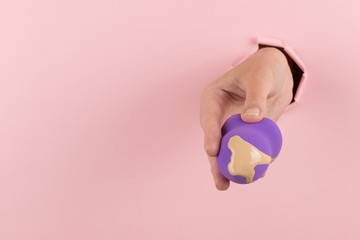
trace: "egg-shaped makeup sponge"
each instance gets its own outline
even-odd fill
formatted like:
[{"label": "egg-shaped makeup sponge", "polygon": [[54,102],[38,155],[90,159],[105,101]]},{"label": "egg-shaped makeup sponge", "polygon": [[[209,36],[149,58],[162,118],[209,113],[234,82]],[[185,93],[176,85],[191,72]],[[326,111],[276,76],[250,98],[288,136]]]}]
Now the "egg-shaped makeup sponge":
[{"label": "egg-shaped makeup sponge", "polygon": [[268,118],[263,118],[260,122],[254,123],[247,123],[242,120],[240,114],[237,114],[230,117],[224,124],[221,130],[222,132],[222,138],[219,153],[217,157],[217,162],[219,169],[226,178],[233,182],[244,184],[253,182],[264,176],[271,162],[277,157],[280,152],[282,144],[282,136],[279,128],[274,121]]}]

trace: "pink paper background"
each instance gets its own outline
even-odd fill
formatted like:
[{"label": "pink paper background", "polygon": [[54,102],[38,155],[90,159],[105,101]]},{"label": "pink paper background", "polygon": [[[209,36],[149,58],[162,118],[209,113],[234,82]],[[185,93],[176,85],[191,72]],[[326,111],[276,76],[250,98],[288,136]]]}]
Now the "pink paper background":
[{"label": "pink paper background", "polygon": [[[281,239],[292,240],[315,239],[360,239],[359,146],[360,123],[359,104],[360,5],[357,0],[347,1],[230,0],[226,1],[202,0],[183,1],[165,0],[151,1],[71,0],[1,0],[0,6],[0,240],[68,240],[187,239]],[[199,96],[205,86],[225,72],[236,59],[248,53],[258,36],[274,37],[287,42],[305,63],[308,71],[308,81],[301,103],[284,114],[278,123],[283,133],[284,145],[279,157],[271,166],[265,178],[249,185],[232,185],[228,191],[220,192],[215,189],[206,156],[203,151],[203,137],[199,122]]]}]

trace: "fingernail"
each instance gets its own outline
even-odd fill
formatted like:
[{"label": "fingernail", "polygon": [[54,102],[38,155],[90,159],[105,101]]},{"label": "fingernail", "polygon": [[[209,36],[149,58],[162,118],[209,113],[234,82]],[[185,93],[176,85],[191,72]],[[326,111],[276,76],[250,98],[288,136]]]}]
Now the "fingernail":
[{"label": "fingernail", "polygon": [[260,109],[256,107],[252,107],[250,108],[245,111],[245,115],[254,116],[259,116],[260,112]]}]

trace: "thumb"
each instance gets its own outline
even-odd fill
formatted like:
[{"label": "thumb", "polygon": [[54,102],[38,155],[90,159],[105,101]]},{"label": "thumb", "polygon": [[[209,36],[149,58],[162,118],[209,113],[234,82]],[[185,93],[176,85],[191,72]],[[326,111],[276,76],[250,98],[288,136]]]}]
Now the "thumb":
[{"label": "thumb", "polygon": [[245,89],[246,93],[245,103],[244,104],[241,115],[242,120],[246,122],[253,123],[261,121],[265,116],[266,114],[267,99],[270,91],[270,88],[267,83],[262,81],[257,84],[254,83],[250,85]]}]

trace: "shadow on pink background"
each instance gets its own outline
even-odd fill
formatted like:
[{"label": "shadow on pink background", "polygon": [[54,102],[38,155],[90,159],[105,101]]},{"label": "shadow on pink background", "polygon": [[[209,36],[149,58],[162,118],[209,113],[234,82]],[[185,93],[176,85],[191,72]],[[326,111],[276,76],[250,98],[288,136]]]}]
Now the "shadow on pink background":
[{"label": "shadow on pink background", "polygon": [[[110,239],[284,239],[288,240],[319,239],[359,239],[360,211],[358,141],[360,130],[358,65],[360,33],[357,1],[202,1],[43,1],[0,1],[0,240],[41,239]],[[203,88],[226,71],[235,60],[247,53],[259,35],[284,40],[292,47],[307,66],[308,82],[301,103],[286,112],[278,122],[284,137],[283,149],[264,179],[246,186],[233,184],[227,192],[219,192],[215,189],[207,160],[203,150],[203,137],[199,122],[199,98]]]}]

